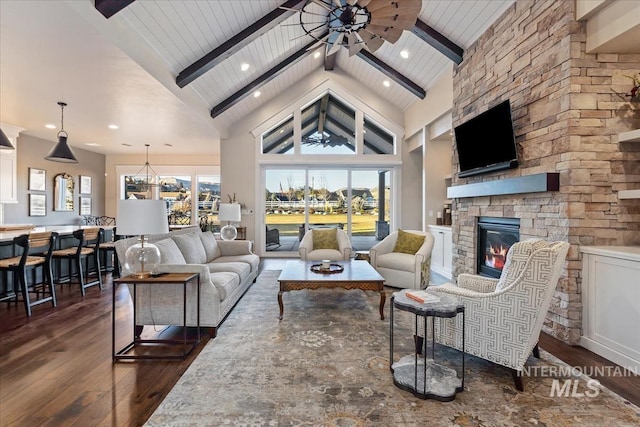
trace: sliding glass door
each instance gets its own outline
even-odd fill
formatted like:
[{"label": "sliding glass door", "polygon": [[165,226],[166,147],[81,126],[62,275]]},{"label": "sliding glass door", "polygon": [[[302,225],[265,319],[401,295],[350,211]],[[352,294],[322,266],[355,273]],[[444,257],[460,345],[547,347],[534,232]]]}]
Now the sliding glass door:
[{"label": "sliding glass door", "polygon": [[308,230],[319,227],[336,227],[345,230],[350,236],[354,250],[367,250],[388,234],[391,208],[391,169],[339,168],[288,168],[266,167],[264,171],[264,220],[265,228],[264,253],[296,253],[301,239]]}]

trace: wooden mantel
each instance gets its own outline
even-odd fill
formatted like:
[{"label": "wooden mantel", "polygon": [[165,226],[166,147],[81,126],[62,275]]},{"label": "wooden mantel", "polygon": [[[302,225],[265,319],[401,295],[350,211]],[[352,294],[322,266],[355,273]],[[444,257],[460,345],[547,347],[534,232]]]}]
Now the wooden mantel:
[{"label": "wooden mantel", "polygon": [[457,198],[476,197],[540,192],[555,191],[559,191],[559,173],[542,173],[532,175],[467,184],[449,187],[447,189],[447,195],[448,199]]}]

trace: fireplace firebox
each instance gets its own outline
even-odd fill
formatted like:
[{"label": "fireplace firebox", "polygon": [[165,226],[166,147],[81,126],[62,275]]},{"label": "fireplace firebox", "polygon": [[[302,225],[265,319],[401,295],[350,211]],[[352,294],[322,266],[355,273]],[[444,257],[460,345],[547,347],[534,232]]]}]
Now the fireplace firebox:
[{"label": "fireplace firebox", "polygon": [[520,220],[515,218],[478,217],[477,256],[477,273],[483,276],[499,278],[506,261],[506,256],[509,248],[520,240]]}]

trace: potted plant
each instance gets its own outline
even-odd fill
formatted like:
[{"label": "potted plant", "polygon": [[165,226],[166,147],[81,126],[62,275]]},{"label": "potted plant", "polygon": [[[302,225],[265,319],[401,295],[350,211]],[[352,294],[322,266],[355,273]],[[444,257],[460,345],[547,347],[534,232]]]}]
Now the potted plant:
[{"label": "potted plant", "polygon": [[640,100],[640,74],[639,74],[635,76],[624,75],[627,77],[631,79],[633,83],[633,86],[628,93],[623,94],[628,97],[630,97],[630,101],[633,102],[639,102]]}]

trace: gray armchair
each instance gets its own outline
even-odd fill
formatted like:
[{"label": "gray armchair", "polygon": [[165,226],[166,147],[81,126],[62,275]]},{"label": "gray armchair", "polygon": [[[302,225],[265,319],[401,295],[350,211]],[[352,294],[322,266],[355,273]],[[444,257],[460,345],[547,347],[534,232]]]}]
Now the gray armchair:
[{"label": "gray armchair", "polygon": [[266,230],[266,242],[265,246],[268,250],[270,249],[274,249],[280,246],[279,233],[279,229],[275,228],[271,229],[270,230],[268,226],[265,226]]}]

